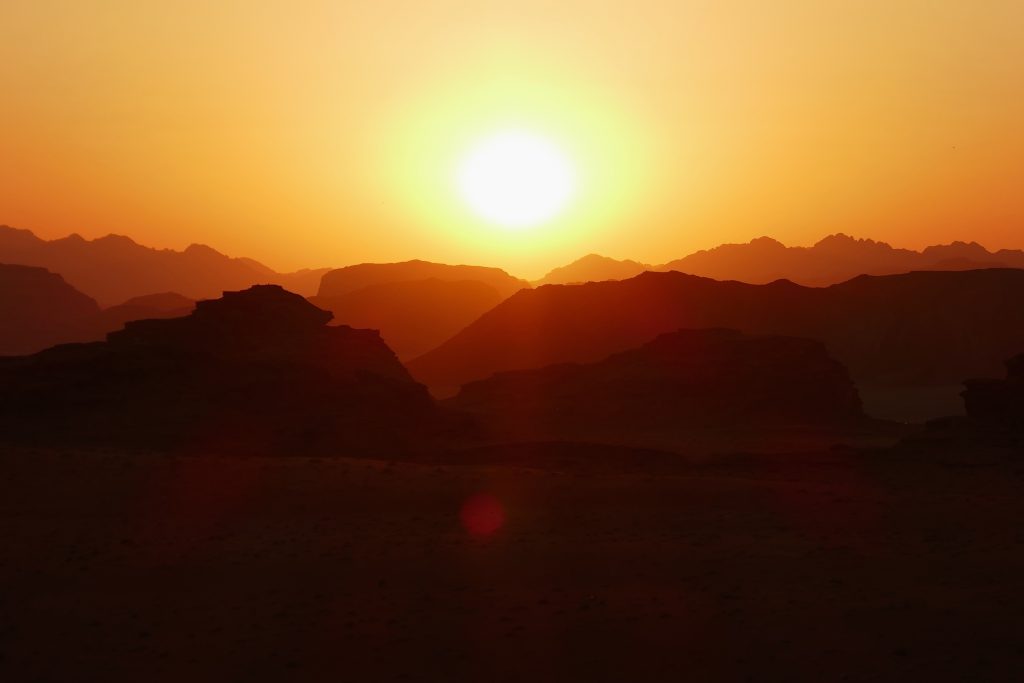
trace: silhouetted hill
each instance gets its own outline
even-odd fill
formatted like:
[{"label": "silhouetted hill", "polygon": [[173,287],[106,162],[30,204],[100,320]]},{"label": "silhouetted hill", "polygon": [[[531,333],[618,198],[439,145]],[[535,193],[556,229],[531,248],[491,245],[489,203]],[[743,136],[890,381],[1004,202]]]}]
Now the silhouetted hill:
[{"label": "silhouetted hill", "polygon": [[477,281],[494,288],[503,299],[519,290],[530,286],[528,282],[513,277],[501,269],[488,267],[463,265],[450,265],[414,260],[400,263],[364,263],[330,271],[323,276],[317,295],[321,297],[341,296],[372,285],[420,281],[431,279],[449,282]]},{"label": "silhouetted hill", "polygon": [[0,264],[0,355],[14,355],[28,353],[56,344],[75,340],[83,322],[100,314],[100,309],[96,302],[70,285],[59,275],[42,268],[14,265]]},{"label": "silhouetted hill", "polygon": [[646,343],[658,335],[681,328],[727,327],[752,334],[778,334],[824,341],[831,355],[844,364],[862,390],[867,386],[956,386],[964,376],[990,375],[1000,361],[1024,345],[1024,270],[995,269],[958,272],[923,272],[881,277],[864,276],[826,288],[808,288],[784,280],[765,285],[718,281],[674,272],[643,274],[627,281],[547,286],[517,293],[436,349],[408,363],[412,374],[442,395],[452,393],[456,387],[503,371],[536,368],[562,362],[592,362]]},{"label": "silhouetted hill", "polygon": [[192,300],[175,293],[167,293],[133,298],[121,304],[101,310],[96,302],[69,285],[58,275],[41,268],[0,264],[0,355],[21,355],[34,353],[61,343],[97,341],[104,339],[108,333],[120,329],[128,321],[149,318],[177,317],[187,315],[195,305]]},{"label": "silhouetted hill", "polygon": [[377,329],[386,343],[403,359],[412,358],[436,347],[499,303],[503,299],[492,286],[479,281],[446,281],[430,279],[419,281],[391,282],[368,286],[342,295],[309,297],[313,304],[334,313],[336,322],[359,328]]},{"label": "silhouetted hill", "polygon": [[530,435],[536,438],[611,438],[621,443],[649,433],[677,433],[707,429],[754,430],[761,428],[831,427],[857,425],[864,420],[858,393],[842,365],[829,357],[821,342],[782,336],[748,336],[729,329],[685,330],[664,334],[636,349],[618,353],[595,363],[553,365],[538,369],[504,372],[465,385],[450,405],[481,416],[502,435]]},{"label": "silhouetted hill", "polygon": [[59,346],[29,357],[7,358],[0,366],[0,430],[7,439],[43,443],[101,444],[191,451],[220,450],[287,453],[317,451],[397,449],[407,445],[411,432],[429,422],[435,409],[424,387],[415,383],[375,331],[327,326],[331,314],[276,286],[257,286],[244,291],[225,293],[221,299],[199,302],[191,315],[178,318],[133,321],[103,342]]},{"label": "silhouetted hill", "polygon": [[119,330],[129,321],[156,318],[172,318],[186,316],[195,308],[195,301],[176,293],[164,293],[135,297],[121,304],[107,308],[85,320],[80,333],[76,333],[73,341],[100,341],[106,338],[108,333]]},{"label": "silhouetted hill", "polygon": [[328,269],[298,271],[294,273],[280,274],[252,259],[228,257],[205,245],[192,245],[180,252],[168,249],[154,249],[140,245],[126,236],[112,235],[88,241],[76,234],[50,241],[40,239],[29,231],[0,226],[0,262],[37,266],[60,274],[74,287],[108,306],[133,297],[174,290],[194,299],[220,296],[222,291],[239,289],[260,283],[282,284],[302,294],[314,294],[319,284],[319,279]]},{"label": "silhouetted hill", "polygon": [[653,266],[629,260],[618,260],[596,254],[589,254],[568,265],[553,269],[534,284],[538,286],[546,284],[570,284],[597,281],[629,279],[647,270],[652,270]]},{"label": "silhouetted hill", "polygon": [[758,238],[746,244],[727,244],[698,252],[655,268],[659,270],[672,270],[722,280],[734,280],[758,284],[784,279],[811,286],[822,286],[842,282],[861,274],[883,275],[925,270],[960,270],[984,268],[1024,268],[1024,251],[1016,250],[989,251],[977,243],[954,242],[950,244],[929,247],[920,252],[892,247],[885,243],[867,239],[856,239],[843,234],[829,235],[811,247],[788,247],[768,237]]}]

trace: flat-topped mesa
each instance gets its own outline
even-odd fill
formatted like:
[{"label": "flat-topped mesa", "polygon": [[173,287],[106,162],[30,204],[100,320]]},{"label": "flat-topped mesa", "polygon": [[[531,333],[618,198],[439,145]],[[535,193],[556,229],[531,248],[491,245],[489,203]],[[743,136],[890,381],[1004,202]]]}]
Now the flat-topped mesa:
[{"label": "flat-topped mesa", "polygon": [[417,260],[397,263],[365,263],[332,270],[324,274],[321,280],[318,295],[322,297],[339,296],[372,285],[388,283],[420,281],[430,279],[445,281],[475,281],[482,282],[494,288],[503,299],[518,291],[530,286],[528,282],[515,278],[499,268],[467,265],[450,265]]},{"label": "flat-topped mesa", "polygon": [[108,341],[119,344],[144,344],[158,346],[167,346],[200,341],[230,340],[242,340],[255,333],[277,336],[308,336],[324,328],[333,316],[330,312],[317,308],[300,296],[287,291],[276,285],[257,285],[245,290],[225,292],[221,298],[197,302],[195,309],[189,316],[175,319],[157,319],[133,321],[126,324],[125,329],[108,334]]},{"label": "flat-topped mesa", "polygon": [[214,355],[233,360],[256,361],[278,361],[322,367],[336,376],[369,371],[387,377],[409,380],[409,375],[375,330],[354,329],[346,326],[327,326],[334,315],[315,306],[302,297],[275,285],[257,285],[245,290],[225,293],[221,299],[199,301],[191,315],[177,318],[129,321],[123,329],[107,335],[111,347],[148,347]]},{"label": "flat-topped mesa", "polygon": [[396,452],[416,445],[432,428],[437,413],[425,387],[414,382],[376,331],[327,326],[332,314],[277,286],[255,286],[244,291],[228,292],[220,299],[200,302],[192,313],[183,317],[128,322],[124,330],[108,334],[108,341],[60,346],[0,365],[0,438],[42,443],[119,446],[199,452],[219,450],[248,453],[323,453]]}]

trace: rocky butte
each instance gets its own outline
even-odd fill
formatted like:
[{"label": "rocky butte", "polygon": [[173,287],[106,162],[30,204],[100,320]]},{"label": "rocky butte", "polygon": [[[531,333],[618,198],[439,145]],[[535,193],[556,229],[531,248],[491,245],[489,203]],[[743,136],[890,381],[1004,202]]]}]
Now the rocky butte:
[{"label": "rocky butte", "polygon": [[191,452],[206,450],[277,453],[374,451],[403,448],[416,442],[422,430],[430,427],[435,411],[425,388],[415,382],[375,331],[328,325],[332,314],[277,286],[265,285],[225,294],[220,299],[200,301],[190,315],[177,318],[133,321],[101,342],[58,346],[30,356],[1,359],[0,370],[0,427],[8,440],[130,446]]}]

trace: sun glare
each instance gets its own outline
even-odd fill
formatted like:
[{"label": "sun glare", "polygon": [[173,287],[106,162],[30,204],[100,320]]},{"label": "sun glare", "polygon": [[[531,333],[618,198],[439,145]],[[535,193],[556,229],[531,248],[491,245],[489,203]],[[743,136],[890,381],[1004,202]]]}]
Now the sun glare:
[{"label": "sun glare", "polygon": [[574,195],[576,188],[576,173],[569,159],[558,146],[544,137],[524,130],[509,130],[492,135],[471,148],[459,164],[456,181],[460,196],[475,213],[485,220],[507,229],[522,229],[545,223],[559,214]]}]

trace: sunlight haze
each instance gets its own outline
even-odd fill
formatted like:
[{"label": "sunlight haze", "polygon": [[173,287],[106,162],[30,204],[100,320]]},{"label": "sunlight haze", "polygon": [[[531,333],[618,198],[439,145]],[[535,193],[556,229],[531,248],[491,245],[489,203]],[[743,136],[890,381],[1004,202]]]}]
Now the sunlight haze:
[{"label": "sunlight haze", "polygon": [[[0,223],[33,230],[41,236],[127,234],[145,245],[179,248],[196,241],[282,269],[419,258],[446,262],[487,263],[528,278],[589,252],[660,263],[715,244],[769,235],[789,244],[808,244],[837,230],[912,248],[968,237],[991,248],[1024,246],[1024,133],[1023,4],[1010,0],[979,3],[885,2],[563,2],[530,2],[488,6],[467,2],[359,2],[145,3],[111,0],[37,0],[0,6],[0,85],[6,95],[0,115]],[[538,230],[498,231],[451,191],[451,170],[468,147],[513,124],[548,138],[575,167],[578,192]]]}]

